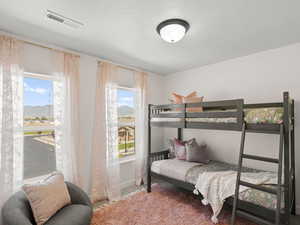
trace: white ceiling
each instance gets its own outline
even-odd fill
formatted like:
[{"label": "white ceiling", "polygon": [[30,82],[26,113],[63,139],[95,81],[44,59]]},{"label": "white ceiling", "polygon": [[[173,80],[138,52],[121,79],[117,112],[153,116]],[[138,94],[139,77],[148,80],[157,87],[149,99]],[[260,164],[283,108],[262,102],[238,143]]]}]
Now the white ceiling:
[{"label": "white ceiling", "polygon": [[[30,38],[86,53],[119,63],[136,67],[161,74],[168,74],[245,55],[264,50],[279,47],[300,41],[300,0],[294,0],[84,0],[0,0],[0,29]],[[157,24],[168,18],[181,18],[186,20],[190,23],[191,27],[186,37],[181,41],[175,44],[170,44],[161,40],[155,31]],[[84,23],[84,27],[76,30],[46,19],[44,12],[49,9]]]}]

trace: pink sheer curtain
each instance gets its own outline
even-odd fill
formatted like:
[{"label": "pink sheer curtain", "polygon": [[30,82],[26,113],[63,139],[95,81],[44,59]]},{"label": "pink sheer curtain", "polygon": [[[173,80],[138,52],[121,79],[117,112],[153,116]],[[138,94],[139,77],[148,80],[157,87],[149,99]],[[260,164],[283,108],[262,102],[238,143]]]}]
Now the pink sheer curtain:
[{"label": "pink sheer curtain", "polygon": [[82,157],[83,152],[81,146],[79,112],[79,63],[80,57],[75,55],[58,51],[53,51],[53,55],[55,60],[55,79],[53,87],[54,87],[54,110],[55,132],[55,141],[56,163],[57,170],[61,171],[64,175],[65,179],[80,186],[82,185],[82,180],[79,173],[82,169],[80,160]]},{"label": "pink sheer curtain", "polygon": [[135,175],[136,185],[140,185],[145,182],[146,173],[147,151],[147,94],[147,73],[143,72],[135,72],[134,75],[136,95],[135,100],[135,144],[136,157],[135,164]]},{"label": "pink sheer curtain", "polygon": [[98,69],[96,85],[95,114],[93,134],[92,157],[92,163],[91,172],[92,176],[91,181],[91,197],[94,202],[105,199],[112,201],[120,199],[120,171],[118,153],[118,127],[117,104],[117,74],[118,70],[117,66],[106,62],[98,63]]},{"label": "pink sheer curtain", "polygon": [[[21,57],[23,49],[23,43],[13,38],[0,35],[0,190],[0,209],[4,202],[16,191],[17,191],[22,184],[23,178],[23,70],[21,64]],[[1,211],[0,214],[0,224],[2,224],[1,219]]]}]

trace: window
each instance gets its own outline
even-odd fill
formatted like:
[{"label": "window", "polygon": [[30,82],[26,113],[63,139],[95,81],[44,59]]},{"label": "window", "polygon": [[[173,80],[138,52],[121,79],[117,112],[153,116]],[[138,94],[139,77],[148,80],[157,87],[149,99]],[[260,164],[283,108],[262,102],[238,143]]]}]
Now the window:
[{"label": "window", "polygon": [[24,86],[23,91],[24,131],[24,173],[23,175],[24,179],[28,179],[44,175],[52,172],[56,170],[55,149],[55,135],[54,124],[53,101],[53,81],[50,76],[37,75],[33,74],[25,73],[23,83]]},{"label": "window", "polygon": [[118,112],[118,144],[119,156],[120,158],[135,154],[135,124],[134,107],[134,103],[135,93],[134,89],[121,87],[117,90]]}]

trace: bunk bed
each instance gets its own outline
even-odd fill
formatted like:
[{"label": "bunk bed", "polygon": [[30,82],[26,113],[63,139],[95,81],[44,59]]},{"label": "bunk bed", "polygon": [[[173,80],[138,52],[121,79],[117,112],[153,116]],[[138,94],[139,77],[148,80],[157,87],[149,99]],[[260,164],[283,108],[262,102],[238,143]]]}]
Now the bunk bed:
[{"label": "bunk bed", "polygon": [[[291,99],[288,92],[283,92],[283,101],[274,103],[245,104],[243,99],[180,104],[154,105],[149,105],[148,116],[148,160],[147,191],[151,193],[151,181],[153,177],[176,185],[182,188],[192,191],[194,190],[194,182],[190,180],[183,180],[161,174],[151,167],[157,160],[166,160],[170,158],[170,154],[169,150],[158,151],[152,152],[151,145],[151,131],[153,127],[162,127],[177,128],[177,139],[182,140],[184,129],[204,129],[227,130],[241,132],[241,139],[239,161],[236,170],[238,171],[237,176],[235,195],[228,198],[225,203],[233,207],[232,220],[231,224],[235,224],[235,219],[236,215],[242,216],[260,224],[265,224],[269,225],[274,224],[290,224],[290,215],[295,213],[295,131],[294,100]],[[242,166],[244,159],[256,160],[278,164],[277,179],[277,183],[274,188],[270,188],[263,185],[256,185],[245,182],[241,180],[241,173],[248,169]],[[244,152],[245,134],[249,132],[280,135],[279,151],[279,155],[278,159],[246,154]],[[239,186],[246,186],[252,188],[249,190],[255,190],[267,193],[276,196],[277,203],[275,209],[265,207],[239,197]],[[202,110],[192,110],[200,107]]]}]

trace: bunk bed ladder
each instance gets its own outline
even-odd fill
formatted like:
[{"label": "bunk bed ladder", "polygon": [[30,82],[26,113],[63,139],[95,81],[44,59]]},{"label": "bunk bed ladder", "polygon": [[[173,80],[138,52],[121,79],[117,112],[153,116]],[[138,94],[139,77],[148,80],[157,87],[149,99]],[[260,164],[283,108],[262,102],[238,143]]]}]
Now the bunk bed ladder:
[{"label": "bunk bed ladder", "polygon": [[[231,225],[235,225],[236,215],[239,215],[260,224],[270,225],[274,225],[274,222],[269,221],[244,211],[238,209],[239,193],[239,188],[241,185],[255,189],[272,194],[277,196],[276,214],[275,221],[275,225],[281,225],[281,203],[283,187],[282,184],[282,167],[283,151],[284,133],[283,124],[280,125],[280,136],[279,151],[279,155],[278,159],[264,157],[253,155],[244,154],[244,150],[245,138],[247,127],[246,123],[244,123],[242,128],[242,132],[240,150],[239,160],[238,165],[238,169],[236,185],[232,214]],[[267,162],[272,163],[278,163],[278,181],[275,189],[268,188],[263,186],[252,184],[241,180],[242,167],[243,159],[249,159]]]}]

